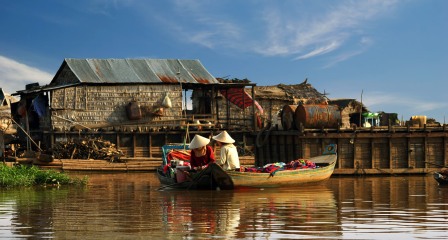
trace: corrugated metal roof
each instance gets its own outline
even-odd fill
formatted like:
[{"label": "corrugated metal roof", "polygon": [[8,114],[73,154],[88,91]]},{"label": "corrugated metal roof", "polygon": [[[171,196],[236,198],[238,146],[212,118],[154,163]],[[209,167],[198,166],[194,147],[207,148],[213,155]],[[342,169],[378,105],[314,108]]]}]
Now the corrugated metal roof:
[{"label": "corrugated metal roof", "polygon": [[161,59],[76,59],[68,58],[64,61],[81,83],[159,83],[163,82],[168,83],[197,83],[204,84],[219,83],[205,68],[198,60]]}]

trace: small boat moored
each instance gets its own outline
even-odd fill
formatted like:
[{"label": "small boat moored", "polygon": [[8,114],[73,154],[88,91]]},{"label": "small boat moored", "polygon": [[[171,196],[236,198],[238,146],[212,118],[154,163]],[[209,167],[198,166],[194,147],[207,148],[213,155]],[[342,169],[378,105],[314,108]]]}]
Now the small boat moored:
[{"label": "small boat moored", "polygon": [[276,187],[300,185],[304,183],[313,183],[322,181],[330,178],[334,170],[337,158],[337,149],[335,143],[327,146],[323,154],[323,155],[310,158],[304,161],[310,162],[315,165],[315,167],[309,168],[299,168],[290,170],[288,169],[277,171],[275,173],[255,172],[247,172],[229,171],[227,172],[234,182],[235,187]]},{"label": "small boat moored", "polygon": [[[289,167],[277,167],[268,171],[265,170],[270,167],[258,168],[247,168],[243,167],[237,170],[229,171],[225,171],[218,165],[214,163],[209,165],[207,168],[199,172],[188,171],[188,156],[188,152],[183,156],[177,152],[176,155],[179,159],[167,161],[168,154],[180,149],[185,148],[181,146],[162,146],[163,158],[163,165],[157,169],[157,173],[159,180],[163,186],[158,189],[171,188],[196,189],[218,189],[226,190],[238,188],[253,187],[276,187],[300,185],[304,183],[311,183],[323,181],[330,178],[334,170],[337,158],[337,148],[335,144],[331,144],[326,147],[322,155],[306,159],[299,159],[283,165]],[[177,166],[173,163],[179,164],[181,162],[183,166]],[[311,165],[303,165],[299,163],[306,163]]]}]

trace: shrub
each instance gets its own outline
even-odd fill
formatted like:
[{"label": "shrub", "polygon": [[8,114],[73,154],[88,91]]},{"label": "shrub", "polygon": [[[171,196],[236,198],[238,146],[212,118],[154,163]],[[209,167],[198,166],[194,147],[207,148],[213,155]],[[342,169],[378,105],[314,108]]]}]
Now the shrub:
[{"label": "shrub", "polygon": [[52,170],[42,170],[35,166],[18,165],[13,167],[9,167],[3,164],[0,164],[0,187],[16,187],[23,186],[25,187],[37,185],[66,185],[70,184],[81,185],[85,185],[87,182],[87,178],[80,179],[76,178],[71,178],[67,175],[63,173]]}]

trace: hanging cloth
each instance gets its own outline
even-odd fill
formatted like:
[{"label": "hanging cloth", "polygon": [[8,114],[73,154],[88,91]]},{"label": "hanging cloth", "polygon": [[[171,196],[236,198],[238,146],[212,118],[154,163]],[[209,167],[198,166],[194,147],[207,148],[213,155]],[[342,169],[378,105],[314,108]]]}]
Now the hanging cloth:
[{"label": "hanging cloth", "polygon": [[32,105],[34,109],[34,110],[38,115],[40,117],[45,117],[46,115],[47,98],[41,95],[39,95],[32,100]]},{"label": "hanging cloth", "polygon": [[244,88],[232,88],[225,90],[227,89],[220,90],[220,93],[228,100],[242,109],[244,109],[254,104],[261,114],[263,113],[263,109],[256,100],[254,101],[248,93],[244,91]]}]

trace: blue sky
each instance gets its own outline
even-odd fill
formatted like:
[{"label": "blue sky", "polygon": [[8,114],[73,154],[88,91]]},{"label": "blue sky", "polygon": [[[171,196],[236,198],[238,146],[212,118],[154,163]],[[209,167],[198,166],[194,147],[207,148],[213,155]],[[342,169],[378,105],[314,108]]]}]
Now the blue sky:
[{"label": "blue sky", "polygon": [[8,94],[24,89],[26,84],[38,82],[42,85],[49,83],[65,58],[118,58],[199,59],[214,77],[247,78],[260,86],[301,83],[305,78],[319,91],[329,93],[328,98],[354,98],[364,103],[371,112],[382,111],[399,114],[400,119],[408,120],[412,115],[425,115],[443,123],[448,115],[448,1],[438,0],[251,0],[238,1],[230,0],[142,0],[12,1],[2,0],[0,11],[0,85]]}]

